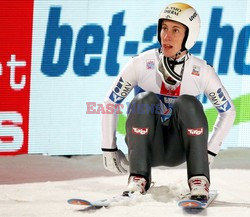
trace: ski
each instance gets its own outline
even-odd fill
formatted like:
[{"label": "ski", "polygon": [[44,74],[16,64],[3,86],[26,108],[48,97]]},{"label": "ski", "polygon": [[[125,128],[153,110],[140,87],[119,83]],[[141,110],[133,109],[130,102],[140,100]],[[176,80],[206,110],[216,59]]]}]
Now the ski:
[{"label": "ski", "polygon": [[113,197],[109,199],[105,199],[93,201],[89,201],[84,199],[75,198],[77,199],[69,199],[67,202],[72,205],[79,205],[91,207],[96,209],[104,207],[109,207],[114,204],[117,203],[121,204],[121,203],[125,204],[132,200],[137,198],[137,197],[142,194],[133,193],[129,193],[128,191],[124,191],[122,195],[118,195]]},{"label": "ski", "polygon": [[[108,199],[104,199],[93,201],[77,198],[73,199],[69,199],[67,202],[72,205],[78,205],[87,207],[93,209],[98,209],[104,207],[108,208],[109,207],[116,204],[122,205],[126,205],[130,203],[130,202],[134,200],[135,201],[142,196],[140,193],[130,193],[126,191],[121,195],[118,195]],[[178,206],[184,209],[204,209],[208,207],[216,197],[217,195],[217,191],[215,190],[211,190],[209,194],[209,198],[208,201],[204,202],[199,201],[190,199],[190,194],[183,195],[181,199],[181,200],[178,201]]]},{"label": "ski", "polygon": [[206,208],[213,202],[217,195],[217,191],[215,190],[210,190],[209,194],[209,198],[208,200],[203,202],[204,201],[201,201],[190,199],[190,196],[185,197],[178,202],[178,206],[184,209],[204,209]]},{"label": "ski", "polygon": [[89,200],[80,199],[76,198],[78,199],[69,199],[67,202],[72,205],[80,205],[94,207],[96,208],[101,207],[99,208],[104,207],[108,207],[109,205],[109,203],[107,199],[95,201],[87,201]]}]

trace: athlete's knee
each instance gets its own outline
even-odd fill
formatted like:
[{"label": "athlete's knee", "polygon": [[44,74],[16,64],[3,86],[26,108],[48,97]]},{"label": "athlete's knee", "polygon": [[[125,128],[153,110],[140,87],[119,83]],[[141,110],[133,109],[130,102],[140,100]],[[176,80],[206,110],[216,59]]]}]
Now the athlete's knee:
[{"label": "athlete's knee", "polygon": [[196,127],[198,126],[202,126],[204,131],[204,135],[207,134],[208,128],[208,124],[206,116],[204,112],[203,107],[199,100],[193,96],[187,95],[183,95],[179,97],[180,99],[179,98],[176,105],[175,103],[174,111],[177,115],[181,121],[180,123],[184,123],[189,125],[188,126]]},{"label": "athlete's knee", "polygon": [[153,92],[148,91],[146,92],[141,93],[137,95],[136,95],[132,102],[143,104],[155,104],[159,103],[159,101],[157,97]]},{"label": "athlete's knee", "polygon": [[201,103],[200,102],[196,97],[189,95],[182,95],[180,96],[179,96],[175,103],[175,107],[176,107],[180,110],[185,112],[183,113],[194,114],[200,111],[203,112],[203,108]]},{"label": "athlete's knee", "polygon": [[141,93],[136,96],[135,97],[130,104],[128,112],[130,113],[131,112],[138,114],[155,114],[160,113],[160,105],[159,100],[155,94],[151,92],[144,92],[142,93]]}]

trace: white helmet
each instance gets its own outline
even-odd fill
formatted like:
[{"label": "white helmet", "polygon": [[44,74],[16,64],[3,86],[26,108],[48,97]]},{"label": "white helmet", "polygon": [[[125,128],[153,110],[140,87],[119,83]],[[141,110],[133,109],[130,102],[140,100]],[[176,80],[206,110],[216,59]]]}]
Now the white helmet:
[{"label": "white helmet", "polygon": [[187,28],[186,34],[184,39],[183,42],[181,51],[186,50],[188,50],[192,48],[196,42],[197,39],[200,31],[200,18],[198,14],[194,8],[187,4],[183,3],[173,3],[164,8],[164,9],[160,14],[158,21],[158,25],[157,29],[158,39],[159,43],[161,44],[160,34],[162,22],[164,20],[170,20],[178,22],[186,26]]}]

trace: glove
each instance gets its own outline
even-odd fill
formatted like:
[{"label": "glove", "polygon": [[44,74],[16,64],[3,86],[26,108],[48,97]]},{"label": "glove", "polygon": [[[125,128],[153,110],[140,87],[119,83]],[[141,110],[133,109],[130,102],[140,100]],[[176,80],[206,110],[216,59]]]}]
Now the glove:
[{"label": "glove", "polygon": [[116,148],[117,149],[102,149],[103,153],[103,162],[104,168],[114,173],[119,174],[124,174],[128,173],[129,167],[129,163],[126,157],[122,151]]},{"label": "glove", "polygon": [[216,157],[216,154],[210,151],[208,151],[208,157],[209,169],[211,170],[213,162],[214,162],[214,158]]}]

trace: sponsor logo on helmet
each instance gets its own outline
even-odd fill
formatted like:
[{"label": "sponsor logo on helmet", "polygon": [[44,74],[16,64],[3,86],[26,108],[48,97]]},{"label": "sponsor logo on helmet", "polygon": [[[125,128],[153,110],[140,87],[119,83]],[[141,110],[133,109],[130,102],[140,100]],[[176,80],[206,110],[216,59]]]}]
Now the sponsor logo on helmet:
[{"label": "sponsor logo on helmet", "polygon": [[155,69],[155,61],[153,60],[147,60],[146,63],[146,69],[149,70]]},{"label": "sponsor logo on helmet", "polygon": [[138,135],[147,135],[149,131],[149,129],[147,128],[142,128],[132,127],[132,133]]},{"label": "sponsor logo on helmet", "polygon": [[194,18],[197,17],[197,13],[195,11],[194,14],[190,17],[189,18],[190,21],[193,21]]},{"label": "sponsor logo on helmet", "polygon": [[203,134],[203,128],[187,128],[187,135],[190,136],[198,136]]},{"label": "sponsor logo on helmet", "polygon": [[169,6],[171,7],[167,7],[164,12],[165,13],[166,13],[178,16],[179,14],[182,10],[180,8]]}]

